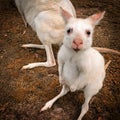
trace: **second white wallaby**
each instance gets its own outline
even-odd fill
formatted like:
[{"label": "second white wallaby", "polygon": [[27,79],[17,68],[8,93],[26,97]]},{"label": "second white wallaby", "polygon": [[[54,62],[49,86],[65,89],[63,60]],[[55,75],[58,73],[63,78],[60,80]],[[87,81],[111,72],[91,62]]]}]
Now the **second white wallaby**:
[{"label": "second white wallaby", "polygon": [[94,30],[94,28],[100,21],[104,16],[105,12],[98,13],[88,17],[89,18],[84,19],[78,18],[74,18],[70,13],[63,9],[62,10],[62,15],[66,22],[65,35],[64,34],[63,44],[60,49],[58,55],[59,75],[59,81],[62,86],[63,86],[61,92],[55,97],[51,100],[47,102],[43,108],[42,107],[41,111],[47,110],[47,109],[52,107],[53,103],[61,97],[68,93],[69,91],[73,92],[77,90],[82,90],[84,93],[85,101],[82,107],[80,117],[79,115],[78,120],[81,120],[88,110],[89,108],[89,102],[93,96],[97,94],[102,87],[106,72],[105,71],[105,64],[103,56],[96,50],[90,46],[92,46],[92,38]]},{"label": "second white wallaby", "polygon": [[56,65],[56,63],[53,52],[52,48],[52,44],[61,44],[63,39],[65,23],[61,15],[60,11],[60,7],[62,7],[66,10],[71,13],[72,16],[76,17],[76,13],[74,8],[70,0],[15,0],[16,5],[24,21],[25,25],[28,23],[36,33],[42,44],[43,45],[29,44],[25,44],[21,46],[24,47],[29,47],[45,49],[47,57],[47,61],[45,62],[39,62],[33,63],[23,66],[23,69],[29,69],[40,66],[51,67],[55,65]]}]

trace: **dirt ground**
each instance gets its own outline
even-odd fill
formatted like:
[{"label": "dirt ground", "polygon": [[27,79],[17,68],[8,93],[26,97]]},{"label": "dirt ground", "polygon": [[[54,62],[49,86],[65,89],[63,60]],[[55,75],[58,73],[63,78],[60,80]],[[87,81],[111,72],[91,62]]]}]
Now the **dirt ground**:
[{"label": "dirt ground", "polygon": [[[83,93],[81,92],[70,93],[58,100],[51,109],[44,112],[40,114],[40,108],[49,100],[55,96],[60,92],[61,88],[58,82],[58,73],[57,66],[49,68],[41,67],[36,68],[29,70],[21,70],[22,66],[29,63],[34,62],[41,61],[45,61],[46,59],[45,51],[37,49],[25,49],[21,48],[21,45],[27,43],[40,43],[36,35],[31,29],[30,27],[26,28],[25,27],[20,15],[17,10],[12,0],[0,0],[0,120],[76,120],[79,115],[84,99]],[[94,46],[99,46],[112,48],[120,51],[120,4],[120,0],[84,0],[72,0],[77,12],[77,17],[86,17],[96,12],[105,10],[106,12],[105,17],[100,24],[96,27],[94,35]],[[83,120],[120,120],[120,56],[111,54],[104,54],[106,61],[112,60],[112,62],[107,70],[107,72],[103,87],[98,94],[94,97],[90,103],[90,107],[88,113],[84,116]],[[53,46],[54,50],[55,56],[57,56],[58,46]],[[26,30],[25,34],[22,33]]]}]

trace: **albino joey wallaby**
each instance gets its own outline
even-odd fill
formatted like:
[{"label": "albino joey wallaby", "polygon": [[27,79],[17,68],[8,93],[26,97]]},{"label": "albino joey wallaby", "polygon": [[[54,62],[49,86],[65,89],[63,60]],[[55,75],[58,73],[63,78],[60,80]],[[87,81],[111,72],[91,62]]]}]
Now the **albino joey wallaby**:
[{"label": "albino joey wallaby", "polygon": [[28,23],[36,33],[42,44],[43,45],[29,44],[25,44],[21,46],[24,47],[29,47],[45,49],[47,57],[47,61],[45,62],[41,62],[33,63],[23,66],[23,69],[29,69],[40,66],[51,67],[55,65],[57,65],[56,64],[52,48],[52,44],[61,44],[63,39],[65,23],[62,16],[61,15],[60,11],[60,7],[62,7],[70,13],[71,13],[72,16],[76,17],[76,13],[74,8],[70,0],[15,0],[16,5],[24,21],[25,25]]},{"label": "albino joey wallaby", "polygon": [[90,46],[92,46],[92,38],[94,30],[94,28],[104,16],[105,12],[98,13],[88,17],[89,18],[84,19],[78,18],[74,18],[70,13],[63,9],[62,10],[62,15],[66,22],[66,26],[65,33],[63,41],[63,44],[60,49],[58,53],[59,76],[59,81],[62,86],[63,86],[61,92],[55,97],[51,100],[47,102],[43,108],[42,107],[41,111],[47,110],[47,109],[52,107],[53,103],[61,97],[68,93],[69,91],[73,92],[77,90],[82,90],[84,93],[85,101],[82,107],[80,117],[79,115],[78,120],[81,120],[88,110],[89,108],[89,102],[93,96],[97,94],[102,87],[105,76],[105,65],[103,56],[96,50]]}]

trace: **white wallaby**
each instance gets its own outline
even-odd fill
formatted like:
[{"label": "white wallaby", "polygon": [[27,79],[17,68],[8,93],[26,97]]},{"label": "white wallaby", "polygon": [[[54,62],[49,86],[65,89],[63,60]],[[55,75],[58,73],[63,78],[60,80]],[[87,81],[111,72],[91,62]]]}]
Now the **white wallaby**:
[{"label": "white wallaby", "polygon": [[[63,39],[65,27],[65,22],[62,17],[60,11],[60,7],[61,7],[67,11],[74,17],[76,17],[76,14],[75,9],[70,1],[71,0],[15,0],[17,8],[21,15],[24,21],[26,27],[27,23],[28,23],[37,34],[38,37],[41,41],[43,45],[29,44],[25,44],[21,46],[24,47],[28,47],[45,49],[47,57],[47,61],[45,62],[41,62],[33,63],[23,66],[23,69],[29,69],[40,66],[51,67],[55,65],[57,65],[56,64],[52,48],[52,44],[61,44]],[[95,49],[97,49],[102,52],[111,52],[115,53],[120,54],[119,52],[111,50],[107,48],[100,48],[96,47]]]},{"label": "white wallaby", "polygon": [[51,44],[61,44],[63,39],[65,23],[60,13],[60,7],[62,7],[70,13],[71,13],[72,16],[76,17],[76,13],[74,8],[70,0],[15,0],[16,4],[17,7],[24,21],[25,25],[28,23],[37,34],[38,37],[41,41],[43,45],[27,44],[26,44],[21,47],[32,47],[44,49],[46,50],[47,57],[47,61],[45,62],[41,62],[33,63],[23,66],[23,69],[29,69],[40,66],[50,67],[56,65],[56,64]]},{"label": "white wallaby", "polygon": [[53,103],[61,97],[68,93],[69,91],[73,92],[77,90],[82,90],[84,93],[85,101],[82,107],[81,113],[77,120],[81,120],[88,110],[89,108],[89,102],[93,96],[97,94],[102,87],[106,72],[105,71],[105,70],[109,63],[108,63],[105,68],[104,58],[103,57],[98,51],[91,47],[92,45],[92,39],[94,28],[100,21],[104,16],[105,12],[98,13],[91,16],[85,19],[71,17],[73,16],[68,12],[66,10],[62,9],[62,15],[66,22],[65,35],[64,34],[63,44],[60,49],[58,55],[59,75],[59,81],[62,86],[63,86],[61,92],[55,97],[51,100],[47,102],[43,108],[42,107],[41,111],[47,110],[47,109],[52,107]]}]

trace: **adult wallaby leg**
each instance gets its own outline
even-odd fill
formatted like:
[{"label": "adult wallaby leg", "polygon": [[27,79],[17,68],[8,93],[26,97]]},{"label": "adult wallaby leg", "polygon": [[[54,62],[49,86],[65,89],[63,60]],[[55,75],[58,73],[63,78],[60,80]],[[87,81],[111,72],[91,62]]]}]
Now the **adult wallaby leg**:
[{"label": "adult wallaby leg", "polygon": [[52,47],[52,45],[44,45],[45,47],[46,52],[47,56],[47,61],[45,62],[41,62],[31,63],[22,67],[22,69],[30,69],[36,67],[42,66],[49,67],[55,66],[56,64],[53,52]]}]

